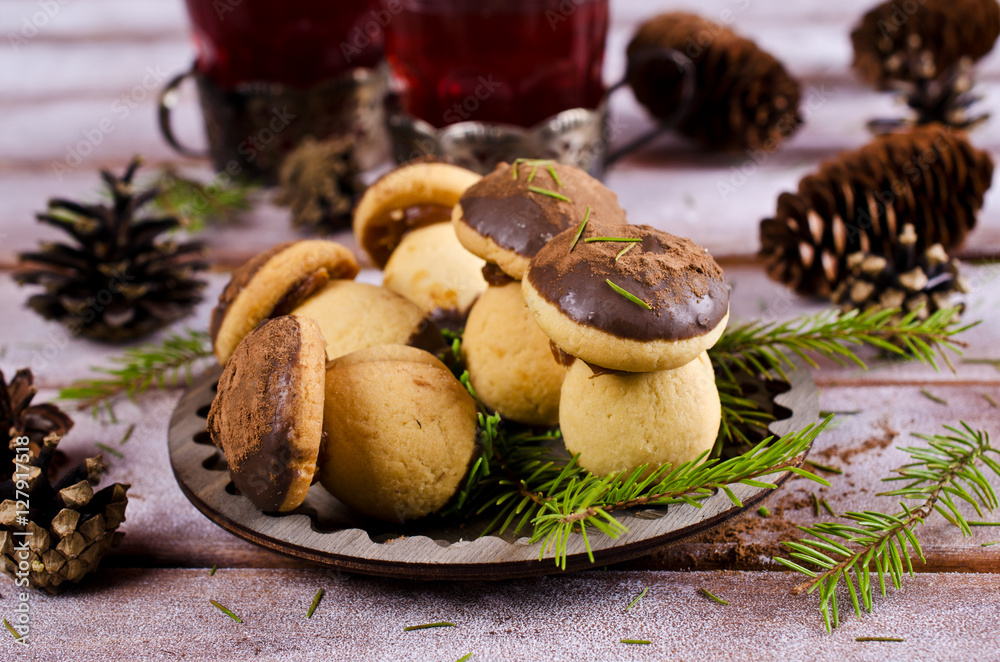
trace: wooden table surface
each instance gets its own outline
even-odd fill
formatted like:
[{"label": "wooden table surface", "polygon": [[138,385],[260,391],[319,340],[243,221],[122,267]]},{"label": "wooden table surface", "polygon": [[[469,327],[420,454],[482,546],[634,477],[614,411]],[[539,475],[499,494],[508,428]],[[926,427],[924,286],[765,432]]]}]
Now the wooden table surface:
[{"label": "wooden table surface", "polygon": [[[827,659],[832,660],[1000,659],[1000,546],[981,546],[1000,537],[1000,529],[979,528],[968,539],[934,515],[919,532],[928,560],[902,589],[876,600],[875,615],[845,619],[841,629],[826,635],[813,597],[788,594],[798,579],[770,560],[799,525],[816,521],[808,498],[814,486],[798,479],[774,496],[770,519],[752,515],[730,526],[619,567],[530,580],[468,584],[402,582],[367,578],[312,567],[250,545],[215,527],[186,501],[171,475],[166,448],[166,425],[179,393],[171,390],[118,408],[118,425],[103,424],[79,412],[76,427],[61,446],[76,459],[95,453],[94,443],[117,443],[129,423],[138,423],[121,459],[112,457],[108,480],[132,483],[125,541],[90,579],[61,597],[31,594],[33,646],[25,650],[0,631],[4,660],[189,659],[455,660],[471,651],[472,659],[685,660]],[[91,0],[87,2],[2,0],[0,34],[19,33],[46,6],[57,9],[32,38],[0,45],[0,365],[8,375],[23,365],[34,369],[43,400],[121,350],[74,339],[22,307],[27,296],[8,275],[17,255],[52,233],[32,220],[49,196],[92,196],[102,166],[120,170],[135,152],[152,163],[171,162],[207,178],[205,163],[178,157],[159,139],[152,92],[124,117],[112,105],[147,80],[161,82],[187,65],[192,55],[181,0]],[[717,20],[730,15],[736,27],[782,59],[803,84],[809,105],[808,126],[743,181],[735,174],[750,157],[699,154],[688,145],[662,139],[617,165],[606,178],[634,222],[648,223],[701,242],[719,259],[734,287],[733,312],[735,319],[777,319],[822,309],[768,281],[756,259],[758,221],[773,212],[777,195],[835,152],[864,144],[866,119],[903,112],[890,97],[863,88],[850,73],[849,29],[870,0],[779,2],[775,0],[630,1],[613,1],[606,79],[622,75],[624,45],[637,22],[661,9],[687,7]],[[815,372],[824,411],[844,412],[816,443],[815,457],[844,471],[818,492],[838,511],[894,508],[891,498],[877,497],[882,476],[903,463],[911,432],[932,433],[961,419],[999,435],[998,414],[983,394],[1000,400],[1000,372],[993,365],[958,363],[956,375],[915,364],[879,364],[869,371],[825,365]],[[965,335],[968,358],[1000,359],[1000,265],[1000,206],[993,188],[963,257],[973,260],[967,319],[984,321]],[[286,211],[271,206],[262,194],[260,207],[239,226],[205,233],[218,271],[211,275],[207,300],[185,324],[206,329],[211,304],[227,280],[225,269],[290,236]],[[619,143],[642,132],[649,122],[626,91],[611,103]],[[115,127],[71,173],[56,174],[52,166],[107,117]],[[991,56],[978,69],[987,108],[1000,100],[1000,58]],[[179,133],[197,139],[201,129],[194,94],[187,89],[178,117]],[[970,136],[977,146],[997,154],[1000,126],[996,118]],[[12,581],[0,579],[0,616],[8,617],[18,600]],[[441,620],[454,621],[459,627],[403,633],[402,626]],[[240,626],[213,609],[214,598],[244,617]],[[312,621],[304,615],[318,587],[327,594]],[[697,595],[702,586],[732,601],[725,607]],[[861,635],[903,637],[904,643],[856,642]],[[627,614],[624,606],[645,587],[650,592]],[[621,638],[649,639],[649,646],[626,646]],[[948,403],[936,403],[919,394],[923,388]],[[735,185],[736,191],[723,196],[719,183]]]}]

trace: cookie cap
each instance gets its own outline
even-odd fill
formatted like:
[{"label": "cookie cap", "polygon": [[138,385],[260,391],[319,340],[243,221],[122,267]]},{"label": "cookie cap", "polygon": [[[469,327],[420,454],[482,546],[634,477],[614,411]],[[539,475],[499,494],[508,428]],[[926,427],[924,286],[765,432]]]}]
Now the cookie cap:
[{"label": "cookie cap", "polygon": [[579,168],[546,160],[519,160],[512,164],[502,163],[463,194],[452,217],[459,239],[468,250],[489,262],[496,264],[511,277],[518,280],[522,278],[529,262],[550,240],[565,230],[578,227],[585,217],[607,223],[625,223],[625,213],[618,204],[617,196],[600,182]]},{"label": "cookie cap", "polygon": [[241,493],[264,512],[288,512],[299,506],[304,500],[316,473],[321,442],[326,373],[325,341],[316,322],[308,318],[291,315],[269,320],[244,338],[225,367],[208,418],[208,429],[214,442],[225,454],[234,483]]},{"label": "cookie cap", "polygon": [[[637,340],[682,340],[705,335],[717,326],[727,314],[729,305],[729,287],[725,282],[722,270],[705,249],[686,238],[680,238],[645,225],[611,225],[589,223],[571,250],[576,230],[562,234],[545,247],[531,263],[528,278],[540,296],[556,306],[571,320],[617,336]],[[641,301],[643,306],[610,285],[608,281]]]},{"label": "cookie cap", "polygon": [[480,180],[480,175],[464,168],[446,163],[430,161],[419,161],[398,168],[381,177],[366,190],[354,211],[353,228],[355,237],[377,268],[383,268],[402,238],[412,230],[449,220],[454,206],[465,191]]},{"label": "cookie cap", "polygon": [[210,332],[216,356],[220,364],[225,364],[236,347],[244,337],[266,319],[288,313],[299,303],[331,279],[353,279],[360,269],[350,250],[338,243],[324,240],[302,240],[280,244],[254,257],[234,271],[212,314]]}]

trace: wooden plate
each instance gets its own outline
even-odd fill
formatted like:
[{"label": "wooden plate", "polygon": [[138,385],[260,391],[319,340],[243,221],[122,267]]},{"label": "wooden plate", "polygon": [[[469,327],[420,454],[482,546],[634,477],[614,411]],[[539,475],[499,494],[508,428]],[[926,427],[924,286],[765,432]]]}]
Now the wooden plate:
[{"label": "wooden plate", "polygon": [[[514,578],[558,572],[550,550],[539,560],[540,543],[530,544],[527,538],[508,535],[477,537],[487,521],[471,521],[461,525],[419,522],[400,525],[364,518],[347,509],[318,484],[312,487],[303,506],[294,512],[278,516],[265,515],[234,489],[224,457],[211,443],[206,427],[206,417],[222,370],[217,367],[200,376],[185,392],[172,417],[169,433],[169,451],[174,475],[187,498],[212,521],[240,538],[281,553],[320,564],[371,575],[418,579],[448,579],[457,580]],[[595,562],[589,562],[581,536],[574,535],[568,544],[567,571],[626,561],[703,532],[759,507],[775,491],[739,485],[732,488],[744,505],[737,509],[722,492],[704,501],[702,509],[681,505],[617,515],[630,530],[616,540],[596,533],[589,536]],[[819,394],[807,369],[792,371],[790,384],[757,382],[757,397],[774,409],[779,420],[771,424],[770,431],[779,436],[817,421]],[[793,475],[788,472],[770,478],[780,487]]]}]

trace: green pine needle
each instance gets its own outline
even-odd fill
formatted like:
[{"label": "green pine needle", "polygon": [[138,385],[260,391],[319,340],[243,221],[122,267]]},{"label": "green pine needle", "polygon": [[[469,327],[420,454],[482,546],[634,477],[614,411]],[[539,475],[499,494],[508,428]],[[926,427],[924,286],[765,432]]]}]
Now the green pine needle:
[{"label": "green pine needle", "polygon": [[632,302],[648,310],[652,310],[652,307],[646,302],[613,282],[609,279],[606,279],[607,284],[616,292]]},{"label": "green pine needle", "polygon": [[[901,497],[901,511],[891,514],[872,511],[848,512],[841,516],[850,523],[822,522],[811,527],[799,527],[813,538],[783,543],[789,550],[790,559],[774,558],[780,563],[811,578],[793,592],[819,593],[821,611],[828,632],[839,625],[837,588],[846,585],[855,614],[860,616],[862,607],[872,612],[874,591],[871,574],[877,574],[879,590],[884,597],[887,578],[897,590],[901,587],[904,574],[913,575],[912,555],[926,561],[913,529],[935,511],[967,535],[971,535],[971,525],[958,506],[972,508],[979,516],[1000,506],[997,496],[980,467],[1000,477],[1000,456],[1000,450],[991,447],[988,432],[974,430],[963,422],[961,428],[947,427],[945,435],[915,435],[927,442],[927,446],[903,448],[914,461],[894,471],[897,475],[884,480],[905,482],[906,486],[881,495]],[[916,508],[908,506],[906,500],[920,501]]]},{"label": "green pine needle", "polygon": [[575,234],[569,250],[570,254],[572,252],[579,240],[587,225],[591,212],[591,208],[588,204],[584,217]]},{"label": "green pine needle", "polygon": [[554,191],[549,190],[534,186],[527,187],[529,191],[551,197],[561,201],[570,202],[572,201],[567,197]]},{"label": "green pine needle", "polygon": [[152,183],[160,187],[160,192],[153,200],[153,206],[166,215],[176,217],[184,228],[190,232],[197,232],[212,224],[225,224],[233,221],[243,212],[253,207],[249,195],[255,190],[254,186],[235,180],[231,180],[223,184],[215,182],[203,182],[180,175],[174,168],[167,166],[162,169],[157,180]]},{"label": "green pine needle", "polygon": [[730,602],[713,594],[705,588],[699,588],[699,593],[708,598],[720,604],[729,606]]},{"label": "green pine needle", "polygon": [[473,653],[469,652],[461,657],[455,662],[466,662],[472,657]]},{"label": "green pine needle", "polygon": [[627,612],[631,610],[648,592],[648,587],[642,590],[628,605],[625,610]]},{"label": "green pine needle", "polygon": [[20,641],[22,638],[21,636],[6,619],[3,619],[3,624],[5,627],[12,635],[16,640]]},{"label": "green pine needle", "polygon": [[313,615],[321,601],[325,593],[324,589],[320,588],[315,595],[311,604],[307,612],[307,619],[311,619]]},{"label": "green pine needle", "polygon": [[854,640],[860,642],[903,642],[906,640],[902,638],[888,637],[859,637]]},{"label": "green pine needle", "polygon": [[454,623],[448,622],[436,622],[432,623],[408,626],[403,628],[403,631],[414,631],[418,630],[435,628],[444,627],[457,627]]},{"label": "green pine needle", "polygon": [[635,645],[648,645],[652,643],[650,640],[632,639],[620,639],[620,643],[624,644]]},{"label": "green pine needle", "polygon": [[210,600],[210,603],[218,609],[223,613],[238,623],[243,623],[242,619],[226,607],[214,600]]},{"label": "green pine needle", "polygon": [[172,333],[160,343],[148,344],[128,349],[121,356],[111,359],[116,367],[102,368],[92,368],[93,372],[102,373],[108,377],[80,380],[59,392],[58,399],[78,401],[78,410],[91,409],[96,418],[102,407],[109,407],[123,396],[133,401],[151,387],[163,389],[189,384],[193,377],[193,367],[213,355],[209,335],[204,332],[187,329],[181,332]]},{"label": "green pine needle", "polygon": [[843,470],[808,459],[804,462],[814,468],[831,473],[839,475],[843,475]]},{"label": "green pine needle", "polygon": [[124,454],[109,446],[105,444],[101,443],[95,443],[96,447],[104,452],[108,453],[120,459],[124,459]]}]

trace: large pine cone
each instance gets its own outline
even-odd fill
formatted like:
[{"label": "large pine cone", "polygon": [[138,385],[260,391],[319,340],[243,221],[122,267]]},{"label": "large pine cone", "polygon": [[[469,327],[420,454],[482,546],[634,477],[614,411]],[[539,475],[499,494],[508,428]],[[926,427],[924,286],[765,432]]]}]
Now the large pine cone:
[{"label": "large pine cone", "polygon": [[866,13],[851,35],[854,48],[854,67],[867,82],[880,88],[891,88],[896,81],[916,83],[922,80],[935,78],[957,65],[964,58],[978,60],[992,49],[1000,33],[1000,4],[995,0],[887,0]]},{"label": "large pine cone", "polygon": [[939,125],[928,125],[909,132],[879,136],[857,151],[847,152],[821,166],[818,172],[801,179],[797,194],[783,193],[779,198],[775,217],[761,222],[761,255],[767,260],[770,277],[794,288],[800,294],[830,295],[847,272],[846,255],[860,251],[881,256],[893,256],[899,241],[898,234],[906,222],[915,226],[918,252],[940,242],[947,251],[960,245],[974,225],[993,175],[993,162],[988,154],[972,147],[961,134]]},{"label": "large pine cone", "polygon": [[14,275],[18,283],[44,286],[44,292],[29,297],[28,305],[45,318],[60,321],[74,334],[111,342],[128,340],[146,335],[186,315],[200,299],[205,282],[194,277],[195,273],[208,267],[202,257],[203,247],[199,242],[179,243],[169,238],[161,240],[160,235],[180,228],[180,220],[172,217],[151,218],[142,215],[142,209],[160,193],[156,188],[136,192],[132,179],[140,163],[137,158],[130,164],[121,179],[104,170],[102,176],[109,190],[110,203],[85,204],[63,199],[50,200],[48,213],[38,214],[37,219],[72,236],[72,243],[43,243],[38,251],[21,254],[19,269]]},{"label": "large pine cone", "polygon": [[6,464],[0,471],[0,557],[4,573],[17,580],[26,578],[30,587],[58,594],[69,583],[78,582],[96,567],[111,548],[119,544],[124,534],[116,531],[125,517],[128,485],[115,483],[95,493],[93,488],[105,468],[101,456],[89,458],[57,480],[51,476],[52,462],[60,436],[51,434],[44,439],[38,453],[12,439],[16,463]]},{"label": "large pine cone", "polygon": [[658,48],[669,48],[682,52],[692,60],[696,70],[695,93],[690,108],[677,127],[680,132],[696,140],[706,149],[720,150],[763,149],[771,151],[801,126],[799,86],[778,60],[751,41],[722,26],[694,14],[675,12],[654,17],[642,24],[628,45],[629,70],[628,81],[637,99],[657,118],[664,119],[672,116],[681,100],[683,76],[672,61],[649,56]]}]

